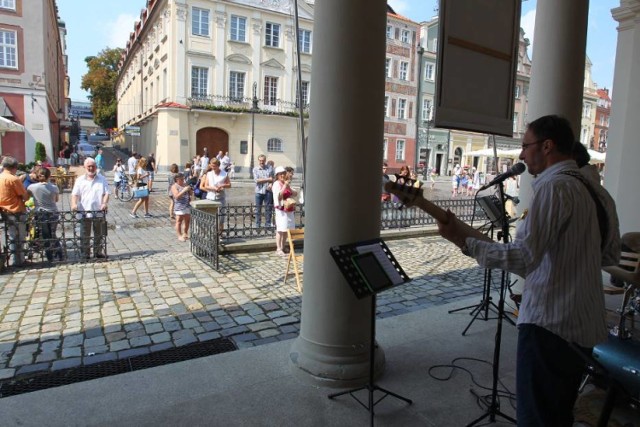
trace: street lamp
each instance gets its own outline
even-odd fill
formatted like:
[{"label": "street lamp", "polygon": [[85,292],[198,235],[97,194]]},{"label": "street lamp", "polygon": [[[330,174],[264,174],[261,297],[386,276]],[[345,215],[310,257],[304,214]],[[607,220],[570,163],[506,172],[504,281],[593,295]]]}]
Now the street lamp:
[{"label": "street lamp", "polygon": [[253,93],[251,113],[251,147],[250,170],[250,176],[252,180],[254,178],[253,173],[254,166],[255,162],[255,114],[258,109],[257,86],[257,82],[253,82]]}]

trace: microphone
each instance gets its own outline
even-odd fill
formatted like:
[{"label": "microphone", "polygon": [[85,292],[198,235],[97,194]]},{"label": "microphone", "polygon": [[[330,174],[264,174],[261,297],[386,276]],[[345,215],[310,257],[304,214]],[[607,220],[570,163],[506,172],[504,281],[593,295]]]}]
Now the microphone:
[{"label": "microphone", "polygon": [[481,187],[478,191],[482,191],[488,188],[500,183],[513,176],[521,175],[526,169],[525,164],[520,162],[512,166],[510,170],[504,173],[498,175],[490,182]]}]

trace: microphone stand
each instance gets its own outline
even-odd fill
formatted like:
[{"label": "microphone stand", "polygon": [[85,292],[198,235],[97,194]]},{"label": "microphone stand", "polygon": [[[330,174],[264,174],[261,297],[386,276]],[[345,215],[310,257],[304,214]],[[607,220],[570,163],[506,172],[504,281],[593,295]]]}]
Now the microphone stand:
[{"label": "microphone stand", "polygon": [[[516,420],[500,411],[498,397],[499,371],[501,340],[504,312],[504,304],[507,279],[507,272],[503,270],[501,274],[501,278],[500,291],[498,305],[498,317],[493,358],[492,373],[492,388],[491,401],[485,413],[480,417],[469,424],[468,427],[474,426],[489,416],[490,423],[496,422],[496,415],[516,424]],[[508,243],[509,229],[509,223],[506,211],[503,182],[499,182],[499,192],[502,203],[502,235],[503,243]]]}]

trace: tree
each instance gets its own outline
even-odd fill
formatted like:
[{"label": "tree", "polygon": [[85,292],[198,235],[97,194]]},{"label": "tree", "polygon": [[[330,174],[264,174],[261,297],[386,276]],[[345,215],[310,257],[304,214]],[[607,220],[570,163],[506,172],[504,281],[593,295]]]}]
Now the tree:
[{"label": "tree", "polygon": [[36,142],[35,149],[35,160],[38,161],[45,161],[46,159],[46,149],[43,143],[41,142]]},{"label": "tree", "polygon": [[112,49],[106,48],[96,56],[91,56],[84,59],[88,68],[88,72],[82,76],[81,88],[91,93],[89,97],[92,103],[92,110],[95,123],[105,129],[112,128],[117,125],[117,112],[116,83],[118,76],[118,63],[120,60],[123,49],[119,48]]}]

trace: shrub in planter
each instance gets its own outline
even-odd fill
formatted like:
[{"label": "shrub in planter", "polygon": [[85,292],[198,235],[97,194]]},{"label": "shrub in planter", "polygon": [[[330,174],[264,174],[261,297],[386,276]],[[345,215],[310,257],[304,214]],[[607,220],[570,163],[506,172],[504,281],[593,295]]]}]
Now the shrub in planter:
[{"label": "shrub in planter", "polygon": [[42,162],[46,160],[46,149],[43,143],[39,142],[36,142],[35,149],[35,161],[42,161]]}]

